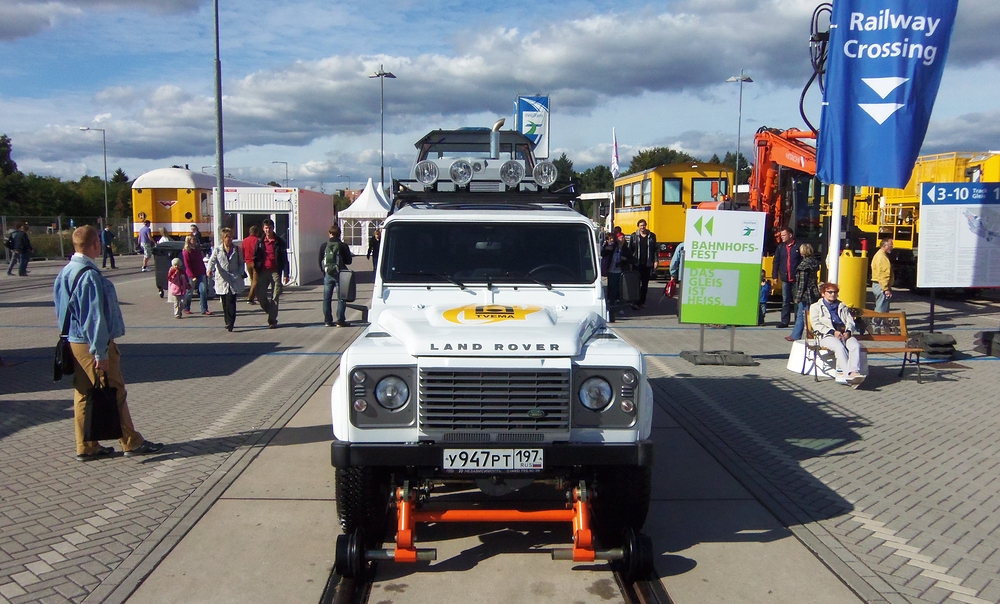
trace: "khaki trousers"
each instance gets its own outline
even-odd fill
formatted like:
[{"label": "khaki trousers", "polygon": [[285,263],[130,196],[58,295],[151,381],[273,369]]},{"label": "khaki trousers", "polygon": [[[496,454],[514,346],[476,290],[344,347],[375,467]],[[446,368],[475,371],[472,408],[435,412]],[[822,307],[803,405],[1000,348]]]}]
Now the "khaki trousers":
[{"label": "khaki trousers", "polygon": [[[74,390],[74,411],[77,455],[90,455],[96,452],[100,446],[97,441],[83,441],[87,392],[94,387],[96,374],[93,356],[90,352],[90,344],[80,343],[70,343],[75,361],[73,381]],[[108,348],[109,360],[109,368],[107,372],[107,385],[117,388],[117,400],[123,435],[120,442],[123,451],[133,450],[144,443],[143,437],[135,430],[126,401],[127,394],[121,371],[120,354],[115,342],[111,341]]]},{"label": "khaki trousers", "polygon": [[256,300],[257,278],[257,272],[253,262],[246,262],[246,271],[250,280],[250,284],[247,299],[252,302]]}]

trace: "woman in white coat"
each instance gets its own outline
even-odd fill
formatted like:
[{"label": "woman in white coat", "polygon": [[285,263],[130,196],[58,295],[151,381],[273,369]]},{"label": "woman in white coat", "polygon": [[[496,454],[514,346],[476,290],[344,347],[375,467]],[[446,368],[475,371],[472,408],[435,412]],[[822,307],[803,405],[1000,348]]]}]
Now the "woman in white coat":
[{"label": "woman in white coat", "polygon": [[215,290],[221,299],[226,329],[231,332],[235,324],[236,310],[236,297],[244,290],[244,276],[245,264],[241,248],[233,244],[232,230],[228,227],[221,230],[222,241],[213,251],[208,266],[208,276],[214,276]]},{"label": "woman in white coat", "polygon": [[838,300],[839,287],[835,283],[825,282],[819,288],[822,298],[810,306],[810,319],[813,331],[822,346],[834,352],[837,360],[837,371],[845,375],[847,384],[858,386],[866,377],[860,373],[861,353],[861,346],[853,334],[857,333],[857,328],[848,307]]}]

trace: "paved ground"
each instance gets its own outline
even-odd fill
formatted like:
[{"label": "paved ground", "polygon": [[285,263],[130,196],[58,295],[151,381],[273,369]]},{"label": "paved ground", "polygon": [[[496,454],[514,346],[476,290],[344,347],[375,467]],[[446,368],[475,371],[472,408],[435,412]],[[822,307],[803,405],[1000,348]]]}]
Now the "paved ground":
[{"label": "paved ground", "polygon": [[[291,289],[282,307],[279,330],[267,331],[259,309],[238,318],[235,333],[224,332],[221,315],[173,320],[168,305],[157,297],[150,274],[137,273],[137,258],[124,258],[115,278],[130,331],[121,343],[133,417],[144,436],[169,443],[163,453],[149,458],[107,460],[84,464],[74,461],[69,382],[51,383],[50,353],[57,334],[51,304],[51,282],[59,263],[37,263],[26,278],[0,276],[0,357],[0,603],[122,601],[177,545],[187,529],[226,507],[219,499],[332,373],[339,353],[357,330],[324,328],[319,321],[319,288]],[[761,363],[750,368],[694,366],[679,358],[679,351],[698,347],[698,328],[676,324],[672,301],[661,301],[656,293],[646,311],[622,318],[615,327],[644,351],[662,415],[659,426],[704,448],[855,592],[868,602],[1000,602],[1000,456],[996,442],[997,360],[971,353],[973,332],[1000,326],[1000,304],[938,301],[936,327],[958,338],[959,359],[938,367],[922,385],[908,374],[900,380],[887,359],[872,360],[872,375],[859,391],[785,370],[788,345],[774,327],[739,329],[735,343]],[[708,503],[690,492],[689,483],[671,478],[660,498],[670,504],[649,522],[663,556],[657,565],[671,594],[698,594],[693,579],[705,570],[704,543],[715,541],[752,557],[754,551],[740,546],[770,529],[767,520],[715,511],[730,524],[693,529],[669,521],[685,512],[705,515]],[[906,310],[914,330],[927,322],[927,299],[903,297],[895,306]],[[728,347],[728,332],[707,330],[707,348]],[[774,565],[775,578],[788,571]]]}]

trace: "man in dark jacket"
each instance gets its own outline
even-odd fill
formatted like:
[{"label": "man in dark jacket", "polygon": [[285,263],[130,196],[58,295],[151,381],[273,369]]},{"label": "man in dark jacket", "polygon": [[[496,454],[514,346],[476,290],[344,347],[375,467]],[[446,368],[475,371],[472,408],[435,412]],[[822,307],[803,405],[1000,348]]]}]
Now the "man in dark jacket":
[{"label": "man in dark jacket", "polygon": [[630,244],[640,280],[639,301],[637,306],[645,306],[649,282],[657,260],[657,244],[655,234],[647,229],[647,223],[644,219],[640,219],[637,224],[637,231],[630,236]]},{"label": "man in dark jacket", "polygon": [[29,226],[24,224],[10,236],[12,257],[8,269],[7,274],[12,276],[15,263],[18,267],[18,276],[27,276],[27,266],[33,251],[30,240],[28,236]]},{"label": "man in dark jacket", "polygon": [[792,319],[791,315],[793,303],[793,293],[796,271],[801,260],[801,256],[798,245],[795,240],[792,228],[784,227],[779,233],[781,241],[775,252],[772,269],[772,277],[779,280],[782,286],[782,304],[779,328],[788,328]]},{"label": "man in dark jacket", "polygon": [[112,245],[116,236],[112,230],[110,225],[106,225],[104,230],[101,233],[100,241],[101,241],[103,252],[102,268],[107,268],[108,260],[110,257],[111,267],[113,269],[117,269]]},{"label": "man in dark jacket", "polygon": [[277,327],[277,318],[280,296],[284,286],[289,280],[289,265],[287,253],[287,245],[274,231],[274,222],[270,219],[264,219],[263,224],[264,235],[258,240],[254,255],[254,264],[258,277],[258,285],[257,296],[261,307],[267,315],[268,326],[272,329]]}]

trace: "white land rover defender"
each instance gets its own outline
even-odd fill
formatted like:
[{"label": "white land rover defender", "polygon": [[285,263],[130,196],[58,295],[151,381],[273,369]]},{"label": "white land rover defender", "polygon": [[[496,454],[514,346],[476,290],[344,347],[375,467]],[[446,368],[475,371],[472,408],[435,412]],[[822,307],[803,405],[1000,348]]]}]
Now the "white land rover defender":
[{"label": "white land rover defender", "polygon": [[[363,574],[367,561],[433,559],[433,550],[417,550],[413,543],[413,521],[532,520],[485,510],[450,519],[445,511],[422,517],[420,509],[435,507],[430,493],[437,484],[464,482],[497,497],[539,481],[567,491],[573,520],[576,531],[572,553],[554,551],[553,557],[580,560],[605,559],[626,567],[634,576],[652,568],[648,540],[638,533],[646,518],[650,493],[652,395],[641,354],[609,329],[600,275],[597,236],[593,222],[572,208],[573,195],[550,193],[557,171],[551,163],[532,158],[532,142],[521,134],[485,130],[433,131],[417,143],[419,154],[412,180],[397,182],[393,211],[385,221],[368,327],[344,353],[332,393],[333,445],[338,513],[345,533],[338,539],[336,570],[345,577]],[[381,549],[388,514],[394,504],[398,521],[395,549]],[[604,551],[589,541],[592,511],[594,532]]]}]

